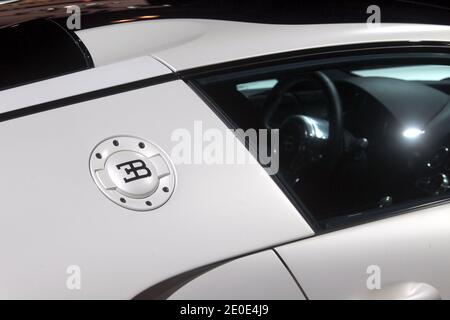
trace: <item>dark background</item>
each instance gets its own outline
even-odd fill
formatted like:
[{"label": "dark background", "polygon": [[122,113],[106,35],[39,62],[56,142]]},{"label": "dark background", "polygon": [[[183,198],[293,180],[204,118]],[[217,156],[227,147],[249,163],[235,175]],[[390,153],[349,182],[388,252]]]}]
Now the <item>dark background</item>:
[{"label": "dark background", "polygon": [[357,1],[341,0],[330,1],[316,0],[312,1],[296,0],[285,1],[275,0],[204,0],[166,1],[150,1],[154,4],[160,4],[169,3],[173,5],[173,14],[183,14],[195,17],[206,17],[270,23],[320,23],[365,22],[367,18],[366,10],[369,5],[375,4],[381,7],[382,22],[406,22],[450,24],[450,1],[436,0],[421,1],[395,0],[388,1],[384,0],[379,1],[375,0],[369,1],[361,0]]},{"label": "dark background", "polygon": [[148,19],[183,18],[201,18],[233,20],[251,22],[293,24],[366,22],[368,16],[366,12],[368,5],[377,4],[381,9],[381,22],[423,23],[434,24],[450,24],[450,1],[438,0],[418,1],[400,0],[345,1],[341,0],[330,1],[316,0],[311,1],[299,0],[188,0],[73,0],[22,0],[9,4],[0,5],[0,27],[23,21],[44,17],[59,17],[63,19],[67,17],[65,6],[72,4],[78,4],[82,10],[82,29],[106,24]]}]

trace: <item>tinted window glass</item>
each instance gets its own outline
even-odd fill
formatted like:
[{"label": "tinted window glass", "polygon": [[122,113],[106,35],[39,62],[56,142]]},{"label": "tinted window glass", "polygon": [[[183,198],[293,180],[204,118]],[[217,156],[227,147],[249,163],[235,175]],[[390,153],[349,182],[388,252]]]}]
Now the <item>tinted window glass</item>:
[{"label": "tinted window glass", "polygon": [[83,50],[82,44],[78,42],[65,30],[54,22],[43,20],[24,23],[10,27],[0,29],[0,37],[2,44],[0,52],[0,90],[7,88],[82,70],[93,66],[87,51]]},{"label": "tinted window glass", "polygon": [[449,67],[441,64],[428,64],[409,66],[394,64],[376,66],[372,65],[352,67],[350,63],[315,70],[281,66],[261,67],[196,79],[196,83],[232,121],[236,127],[244,129],[280,129],[280,168],[277,176],[293,197],[318,224],[326,227],[359,216],[372,216],[402,208],[446,198],[450,195],[449,179],[450,175],[450,82],[447,75]]}]

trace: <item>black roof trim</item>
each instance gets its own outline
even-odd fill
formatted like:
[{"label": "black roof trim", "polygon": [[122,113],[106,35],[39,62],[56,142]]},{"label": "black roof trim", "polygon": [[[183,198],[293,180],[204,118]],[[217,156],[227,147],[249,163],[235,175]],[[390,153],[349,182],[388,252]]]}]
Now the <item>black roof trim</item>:
[{"label": "black roof trim", "polygon": [[132,82],[118,85],[106,88],[88,92],[56,100],[43,103],[5,112],[0,114],[0,122],[2,122],[30,115],[63,107],[92,100],[125,92],[143,88],[167,82],[173,81],[178,79],[177,75],[172,73],[173,74],[168,74]]},{"label": "black roof trim", "polygon": [[350,55],[354,56],[356,52],[363,54],[392,53],[404,53],[409,51],[416,53],[423,52],[444,53],[448,53],[450,49],[450,42],[428,41],[417,42],[399,41],[389,41],[387,42],[373,42],[345,45],[333,46],[329,46],[291,51],[271,54],[225,62],[206,66],[193,68],[179,71],[180,76],[185,79],[206,75],[213,75],[254,66],[262,67],[276,63],[288,63],[292,61],[325,59],[328,57],[341,57]]}]

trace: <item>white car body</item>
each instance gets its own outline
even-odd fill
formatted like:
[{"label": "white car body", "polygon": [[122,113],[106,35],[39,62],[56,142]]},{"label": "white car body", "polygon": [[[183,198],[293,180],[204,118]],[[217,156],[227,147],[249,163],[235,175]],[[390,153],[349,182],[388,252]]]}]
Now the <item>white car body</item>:
[{"label": "white car body", "polygon": [[[254,165],[222,165],[216,164],[176,165],[177,186],[170,200],[160,208],[145,213],[136,213],[115,204],[104,197],[93,181],[88,168],[89,157],[94,147],[104,139],[119,135],[131,135],[152,141],[168,153],[173,148],[172,133],[179,128],[191,129],[195,121],[202,121],[204,128],[229,129],[214,111],[181,79],[151,82],[187,70],[245,59],[280,53],[354,44],[409,42],[450,42],[450,27],[437,25],[383,24],[373,27],[362,24],[316,25],[271,25],[205,20],[175,19],[118,24],[75,32],[92,55],[95,68],[0,91],[0,114],[7,114],[39,105],[61,105],[10,119],[0,124],[0,192],[3,196],[0,205],[0,299],[130,299],[134,298],[211,299],[291,299],[450,298],[450,232],[449,203],[323,234],[316,234],[296,207],[263,169]],[[381,289],[371,290],[367,284],[373,264],[382,270]],[[70,266],[78,266],[81,273],[81,288],[69,287]],[[121,86],[119,91],[78,100],[76,96]],[[148,80],[148,84],[127,90],[126,84]],[[246,152],[245,146],[236,144]]]}]

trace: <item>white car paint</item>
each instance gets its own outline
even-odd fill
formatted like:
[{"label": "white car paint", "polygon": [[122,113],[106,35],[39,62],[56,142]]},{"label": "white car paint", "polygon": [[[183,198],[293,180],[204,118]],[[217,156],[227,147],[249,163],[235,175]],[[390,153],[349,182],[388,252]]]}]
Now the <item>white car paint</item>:
[{"label": "white car paint", "polygon": [[[175,129],[191,127],[194,121],[202,120],[207,127],[226,130],[225,125],[182,80],[163,84],[113,95],[7,121],[1,123],[0,192],[4,195],[0,208],[0,255],[2,262],[0,277],[0,298],[113,299],[129,299],[146,289],[170,278],[200,267],[274,247],[289,267],[309,298],[318,299],[368,297],[366,268],[375,263],[382,269],[382,285],[388,287],[400,282],[390,293],[433,286],[443,298],[450,298],[447,271],[450,265],[448,250],[450,225],[447,205],[309,238],[315,233],[271,178],[258,165],[177,165],[178,185],[170,201],[156,211],[142,214],[129,211],[112,203],[99,192],[89,174],[88,161],[92,148],[106,137],[122,134],[137,136],[154,142],[170,153],[173,143],[169,138]],[[82,93],[165,74],[176,71],[273,53],[345,44],[394,41],[450,41],[448,26],[388,24],[369,29],[365,24],[281,26],[205,20],[175,19],[113,25],[76,32],[92,54],[96,68],[0,92],[0,112],[5,112]],[[274,272],[273,277],[282,276],[289,292],[294,285],[271,257],[258,253],[211,270],[173,295],[186,298],[210,294],[206,289],[209,281],[216,282],[224,275],[235,277],[239,273],[255,272],[260,256]],[[66,285],[67,266],[81,266],[82,290],[69,290]],[[233,289],[222,287],[224,294]],[[257,282],[260,277],[245,280]],[[251,297],[250,289],[243,297]]]},{"label": "white car paint", "polygon": [[[409,293],[398,289],[399,284],[407,288],[409,283],[424,283],[435,288],[435,293],[431,292],[431,296],[435,297],[437,292],[443,299],[450,299],[450,283],[449,279],[450,261],[450,220],[449,216],[450,204],[410,213],[330,233],[283,246],[276,249],[292,271],[310,299],[367,299],[371,298],[402,299],[408,298]],[[373,275],[380,276],[380,289],[368,287],[367,282]],[[370,265],[379,267],[379,275],[371,270]],[[390,286],[398,286],[393,295]]]},{"label": "white car paint", "polygon": [[[0,127],[0,143],[2,150],[0,161],[0,194],[4,195],[0,208],[0,258],[2,262],[0,277],[0,298],[111,299],[130,299],[147,288],[178,274],[206,265],[310,236],[314,233],[295,208],[264,170],[258,164],[234,165],[176,165],[178,184],[170,200],[160,209],[144,213],[137,213],[118,206],[109,200],[98,190],[89,173],[88,162],[91,151],[102,140],[113,135],[124,134],[145,138],[157,144],[170,154],[172,146],[171,135],[176,128],[191,128],[195,120],[201,120],[205,128],[228,129],[199,97],[182,80],[167,83],[97,99],[3,122]],[[68,290],[66,269],[71,265],[80,266],[82,274],[82,290]],[[245,147],[237,143],[238,148]]]},{"label": "white car paint", "polygon": [[409,24],[382,24],[378,27],[362,24],[283,25],[260,24],[214,20],[184,19],[169,19],[141,22],[118,24],[78,31],[77,34],[89,50],[96,65],[103,65],[145,54],[152,55],[177,71],[235,60],[281,52],[349,44],[400,41],[449,41],[450,26]]},{"label": "white car paint", "polygon": [[300,289],[292,279],[292,277],[284,266],[280,260],[272,250],[268,250],[262,252],[231,261],[212,270],[196,278],[181,288],[168,298],[171,300],[183,300],[188,299],[211,300],[250,300],[254,299],[259,300],[304,300],[305,298]]}]

